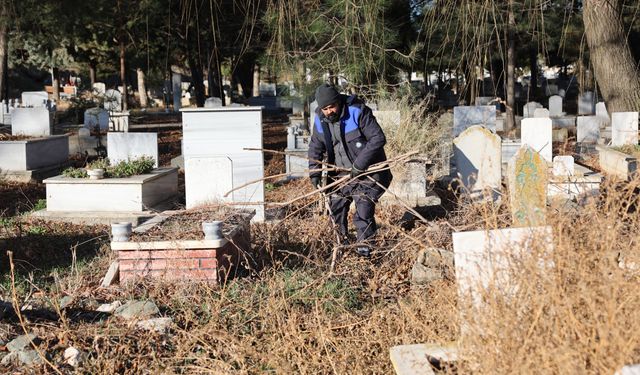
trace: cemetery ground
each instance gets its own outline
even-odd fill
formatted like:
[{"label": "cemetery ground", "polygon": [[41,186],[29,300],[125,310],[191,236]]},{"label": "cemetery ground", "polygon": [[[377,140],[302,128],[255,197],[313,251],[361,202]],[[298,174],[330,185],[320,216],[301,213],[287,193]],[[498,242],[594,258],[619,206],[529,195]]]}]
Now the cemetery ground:
[{"label": "cemetery ground", "polygon": [[[554,251],[548,256],[554,267],[541,269],[537,257],[521,258],[516,275],[511,275],[517,288],[508,300],[497,295],[484,295],[485,306],[472,325],[462,325],[454,272],[448,257],[436,254],[452,254],[452,232],[510,227],[512,221],[507,194],[499,203],[458,203],[450,190],[442,190],[443,204],[437,212],[425,212],[428,223],[407,216],[404,206],[380,205],[376,213],[379,224],[378,244],[369,260],[345,250],[332,273],[330,267],[334,237],[329,219],[322,212],[316,196],[284,208],[284,220],[251,225],[252,247],[245,273],[218,286],[196,283],[147,281],[102,288],[100,282],[114,257],[109,247],[109,227],[51,223],[27,217],[28,212],[42,207],[43,186],[1,182],[0,244],[12,254],[1,253],[0,357],[8,356],[11,341],[27,332],[35,335],[32,343],[26,340],[24,353],[32,347],[34,364],[29,368],[8,362],[0,367],[3,372],[66,373],[341,373],[350,374],[393,373],[388,349],[399,344],[431,343],[447,345],[460,340],[461,358],[453,367],[442,366],[442,373],[611,373],[626,364],[640,362],[639,276],[640,250],[637,233],[640,227],[637,210],[640,179],[622,183],[607,180],[601,187],[602,194],[581,207],[556,201],[546,208],[547,224],[552,227]],[[268,201],[283,202],[312,191],[306,179],[266,185]],[[264,148],[283,149],[287,142],[285,125],[275,122],[265,125]],[[159,137],[160,153],[179,155],[179,133],[168,130]],[[139,315],[133,317],[102,305],[138,301],[149,302]],[[265,155],[267,176],[284,170],[282,158]],[[421,267],[437,271],[438,276],[426,283],[415,282]],[[77,363],[69,360],[70,347],[78,349]],[[420,252],[428,253],[424,264],[414,264]],[[161,166],[171,157],[161,156]]]}]

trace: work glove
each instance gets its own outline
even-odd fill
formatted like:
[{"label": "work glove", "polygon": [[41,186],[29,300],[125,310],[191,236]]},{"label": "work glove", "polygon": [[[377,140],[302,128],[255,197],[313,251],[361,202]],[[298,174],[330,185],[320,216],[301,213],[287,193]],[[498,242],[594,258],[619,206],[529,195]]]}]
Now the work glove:
[{"label": "work glove", "polygon": [[321,186],[321,178],[317,176],[314,176],[310,178],[312,186],[316,189],[319,189]]},{"label": "work glove", "polygon": [[365,172],[365,170],[361,170],[356,167],[354,163],[352,166],[350,174],[351,178],[354,178],[360,175]]}]

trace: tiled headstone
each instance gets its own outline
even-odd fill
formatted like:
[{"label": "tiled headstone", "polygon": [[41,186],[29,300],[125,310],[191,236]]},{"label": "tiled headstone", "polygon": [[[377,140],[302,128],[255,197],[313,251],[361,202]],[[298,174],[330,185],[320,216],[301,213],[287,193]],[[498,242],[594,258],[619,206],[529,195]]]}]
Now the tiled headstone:
[{"label": "tiled headstone", "polygon": [[597,102],[595,106],[595,116],[599,118],[602,126],[606,126],[610,124],[610,117],[606,108],[606,106],[604,102]]},{"label": "tiled headstone", "polygon": [[524,145],[509,162],[508,167],[508,181],[510,204],[513,223],[513,227],[534,226],[544,225],[546,220],[546,209],[548,174],[547,162],[541,156],[541,155],[528,146]]},{"label": "tiled headstone", "polygon": [[224,156],[216,157],[194,157],[188,158],[185,162],[185,185],[186,207],[189,208],[211,203],[230,202],[234,200],[234,192],[231,192],[227,197],[223,196],[228,192],[233,189],[233,165],[232,160]]},{"label": "tiled headstone", "polygon": [[500,137],[482,126],[475,125],[468,128],[453,140],[454,150],[454,159],[455,159],[458,177],[469,193],[483,192],[487,189],[495,190],[499,190],[501,185],[501,141]]},{"label": "tiled headstone", "polygon": [[28,91],[26,92],[22,92],[21,96],[22,106],[25,107],[46,107],[48,99],[48,93],[45,91]]},{"label": "tiled headstone", "polygon": [[528,145],[541,155],[547,162],[552,162],[552,141],[553,137],[552,130],[552,121],[548,118],[528,118],[521,121],[521,140],[523,145]]},{"label": "tiled headstone", "polygon": [[544,108],[537,108],[534,110],[533,117],[536,118],[549,118],[550,116],[550,111]]},{"label": "tiled headstone", "polygon": [[158,152],[157,133],[119,133],[109,132],[107,138],[107,151],[108,157],[112,165],[121,161],[125,161],[138,158],[144,156],[152,157],[155,161],[155,167],[158,167]]},{"label": "tiled headstone", "polygon": [[[227,157],[232,161],[233,180],[231,185],[237,187],[264,177],[263,152],[256,150],[246,150],[247,148],[262,149],[262,113],[260,107],[225,107],[221,108],[182,109],[183,129],[183,146],[182,150],[185,162],[185,174],[195,173],[188,168],[187,162],[190,158]],[[234,202],[239,202],[238,206],[256,210],[255,221],[264,221],[264,183],[260,181],[234,191]]]},{"label": "tiled headstone", "polygon": [[549,97],[549,115],[552,117],[558,117],[563,115],[563,99],[561,96],[557,95],[552,95],[554,96]]},{"label": "tiled headstone", "polygon": [[494,132],[496,128],[496,106],[454,106],[453,135],[455,137],[461,134],[464,130],[473,125],[481,125]]},{"label": "tiled headstone", "polygon": [[540,103],[534,102],[529,102],[524,105],[523,110],[523,117],[525,118],[529,118],[534,116],[535,109],[539,108],[543,108],[543,107]]},{"label": "tiled headstone", "polygon": [[582,143],[596,143],[600,135],[600,131],[601,121],[597,116],[578,116],[576,120],[577,120],[577,142]]},{"label": "tiled headstone", "polygon": [[586,91],[579,96],[578,101],[578,115],[593,115],[595,112],[595,107],[594,94],[590,91]]},{"label": "tiled headstone", "polygon": [[107,130],[109,126],[109,113],[106,109],[98,108],[90,108],[85,111],[84,116],[84,127],[91,129],[93,129],[98,125],[100,130]]},{"label": "tiled headstone", "polygon": [[575,173],[574,160],[573,156],[555,156],[553,159],[553,176],[573,176]]},{"label": "tiled headstone", "polygon": [[[505,296],[512,296],[517,288],[511,280],[511,276],[519,274],[519,270],[514,268],[535,249],[541,249],[541,254],[549,254],[553,248],[553,235],[552,228],[548,226],[539,226],[535,227],[528,227],[462,232],[456,232],[452,234],[456,280],[459,296],[463,299],[470,298],[474,306],[479,307],[482,303],[484,293],[501,293]],[[548,265],[550,261],[541,259],[540,266]]]},{"label": "tiled headstone", "polygon": [[121,111],[122,105],[122,94],[117,90],[110,89],[106,91],[104,97],[104,108],[108,111]]},{"label": "tiled headstone", "polygon": [[15,108],[11,115],[11,125],[12,135],[18,135],[38,137],[51,135],[52,119],[49,110],[45,107],[35,107],[33,108]]},{"label": "tiled headstone", "polygon": [[638,112],[614,112],[612,115],[612,146],[621,146],[627,144],[634,145],[638,145],[638,128],[639,116]]}]

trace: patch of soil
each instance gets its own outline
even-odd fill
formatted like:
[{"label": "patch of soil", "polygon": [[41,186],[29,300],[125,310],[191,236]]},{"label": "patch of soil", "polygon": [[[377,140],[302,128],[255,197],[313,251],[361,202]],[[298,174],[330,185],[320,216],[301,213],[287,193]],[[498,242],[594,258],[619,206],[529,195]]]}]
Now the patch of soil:
[{"label": "patch of soil", "polygon": [[22,183],[7,181],[0,181],[0,217],[8,217],[32,210],[37,204],[39,199],[46,199],[45,184],[26,183]]},{"label": "patch of soil", "polygon": [[159,166],[169,166],[172,159],[176,157],[181,155],[181,146],[182,132],[179,128],[175,130],[158,130],[158,138]]}]

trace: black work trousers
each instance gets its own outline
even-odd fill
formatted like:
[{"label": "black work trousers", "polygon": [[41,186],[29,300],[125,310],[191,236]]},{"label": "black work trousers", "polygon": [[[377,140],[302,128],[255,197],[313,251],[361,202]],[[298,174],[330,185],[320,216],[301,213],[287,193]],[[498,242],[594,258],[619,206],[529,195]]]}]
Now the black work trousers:
[{"label": "black work trousers", "polygon": [[348,214],[351,202],[355,202],[356,211],[353,218],[354,224],[357,230],[357,242],[363,241],[374,235],[377,229],[374,215],[375,211],[375,205],[384,192],[384,189],[367,177],[363,177],[331,192],[329,197],[331,214],[335,224],[336,224],[341,235],[346,236],[348,232]]}]

